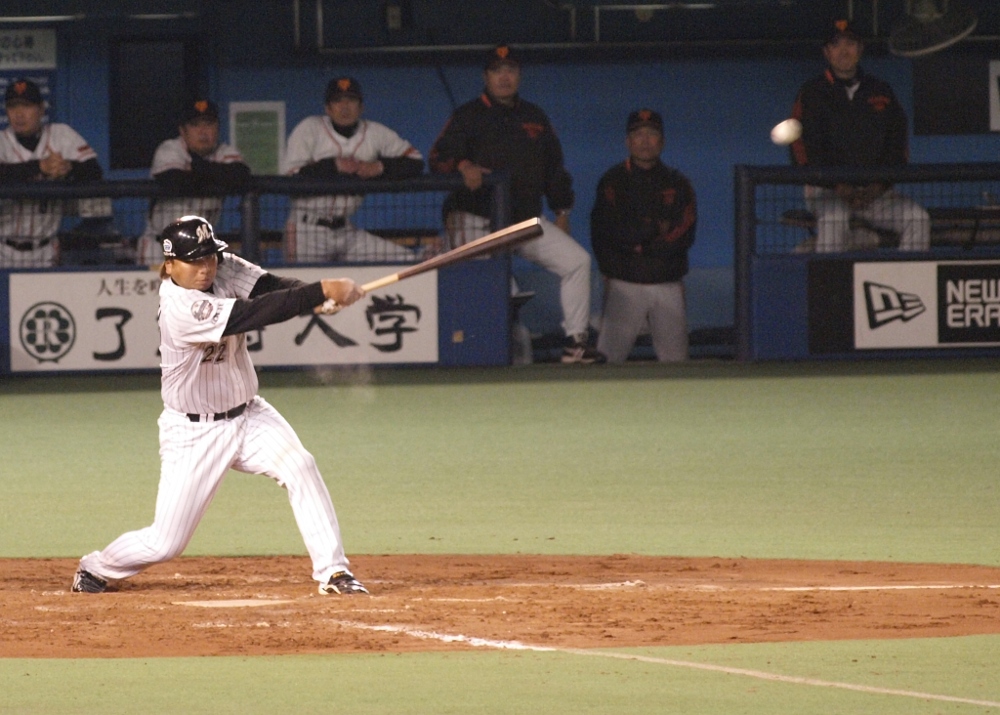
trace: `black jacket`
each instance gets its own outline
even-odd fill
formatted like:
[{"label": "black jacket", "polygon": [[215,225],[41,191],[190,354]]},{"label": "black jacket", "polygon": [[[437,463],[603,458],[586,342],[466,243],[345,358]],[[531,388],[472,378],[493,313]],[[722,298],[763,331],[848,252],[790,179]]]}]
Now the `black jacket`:
[{"label": "black jacket", "polygon": [[849,100],[845,84],[834,77],[830,70],[803,85],[795,101],[792,116],[802,122],[802,137],[791,145],[793,163],[812,166],[898,166],[908,164],[909,154],[906,114],[888,83],[864,73],[859,68],[857,78],[861,84]]},{"label": "black jacket", "polygon": [[629,160],[609,169],[599,181],[595,203],[591,215],[591,242],[600,271],[606,277],[630,282],[647,284],[679,281],[688,271],[688,250],[694,242],[697,216],[696,199],[692,185],[682,173],[659,162],[648,170],[633,166]]},{"label": "black jacket", "polygon": [[[518,98],[511,107],[494,101],[484,92],[480,97],[461,106],[454,112],[431,149],[429,160],[431,171],[438,173],[451,173],[457,171],[461,162],[467,160],[491,170],[508,170],[511,175],[511,221],[517,222],[542,215],[542,197],[547,197],[550,208],[555,211],[571,208],[574,201],[571,177],[564,167],[561,145],[545,113],[536,105]],[[482,188],[473,193],[463,188],[448,198],[448,207],[486,217],[490,216],[490,191]]]}]

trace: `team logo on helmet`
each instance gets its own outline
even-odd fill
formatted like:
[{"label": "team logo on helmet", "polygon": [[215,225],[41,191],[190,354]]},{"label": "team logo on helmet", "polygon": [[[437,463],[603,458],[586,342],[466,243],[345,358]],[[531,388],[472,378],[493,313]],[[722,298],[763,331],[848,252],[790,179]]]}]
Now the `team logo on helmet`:
[{"label": "team logo on helmet", "polygon": [[165,255],[172,256],[174,255],[172,241],[169,239],[164,239],[163,244],[163,251]]},{"label": "team logo on helmet", "polygon": [[212,239],[212,232],[210,227],[207,224],[203,223],[197,226],[196,232],[198,243],[203,243]]}]

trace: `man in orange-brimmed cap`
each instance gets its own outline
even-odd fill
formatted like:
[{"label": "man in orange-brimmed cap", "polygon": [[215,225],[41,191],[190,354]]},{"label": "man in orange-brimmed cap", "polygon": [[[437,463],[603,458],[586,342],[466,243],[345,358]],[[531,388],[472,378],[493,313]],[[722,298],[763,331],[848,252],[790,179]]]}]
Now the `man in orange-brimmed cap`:
[{"label": "man in orange-brimmed cap", "polygon": [[[489,233],[491,195],[483,185],[483,175],[502,169],[510,173],[511,223],[540,217],[544,234],[515,248],[514,252],[559,277],[565,341],[561,363],[604,363],[604,357],[589,344],[591,256],[570,234],[570,213],[575,200],[571,176],[565,167],[561,144],[548,117],[540,107],[520,98],[521,59],[516,49],[503,43],[488,51],[484,65],[484,89],[480,96],[456,109],[430,151],[431,170],[438,173],[460,173],[465,186],[448,197],[445,208],[449,233],[453,243],[465,243]],[[554,221],[542,216],[545,201],[554,215]]]},{"label": "man in orange-brimmed cap", "polygon": [[221,220],[224,197],[218,192],[229,191],[235,194],[244,190],[251,175],[250,168],[236,148],[220,141],[220,123],[218,105],[205,97],[196,97],[185,102],[178,117],[178,136],[160,143],[154,154],[150,174],[167,195],[154,201],[144,233],[140,237],[137,253],[138,263],[158,266],[164,258],[158,238],[165,227],[182,216],[199,215],[216,227]]},{"label": "man in orange-brimmed cap", "polygon": [[[46,105],[39,85],[29,79],[18,79],[8,85],[5,92],[5,107],[9,125],[0,136],[0,186],[56,181],[70,183],[101,180],[102,172],[96,154],[83,137],[67,124],[45,122]],[[63,215],[63,201],[47,199],[0,200],[0,267],[48,267],[58,263],[57,235]]]},{"label": "man in orange-brimmed cap", "polygon": [[[906,165],[909,160],[907,116],[887,82],[864,72],[859,65],[864,45],[861,37],[848,20],[836,20],[822,48],[828,66],[821,75],[803,85],[795,101],[792,114],[802,125],[802,136],[791,145],[792,161],[798,165],[821,167],[889,167]],[[859,185],[841,184],[805,187],[806,204],[817,220],[815,247],[816,252],[835,252],[871,246],[871,230],[855,236],[850,225],[852,216],[861,219],[874,228],[890,229],[898,233],[900,250],[923,251],[930,247],[930,221],[927,212],[913,200],[896,192],[884,181]]]},{"label": "man in orange-brimmed cap", "polygon": [[[411,143],[383,124],[363,118],[364,97],[359,80],[349,76],[338,76],[328,82],[324,98],[324,114],[306,117],[294,129],[288,139],[286,173],[310,180],[371,179],[407,179],[423,174],[424,157]],[[350,262],[414,262],[420,257],[415,251],[355,226],[351,220],[363,203],[363,195],[332,194],[317,196],[301,196],[293,199],[291,211],[286,223],[285,250],[289,259],[299,262],[345,261]]]}]

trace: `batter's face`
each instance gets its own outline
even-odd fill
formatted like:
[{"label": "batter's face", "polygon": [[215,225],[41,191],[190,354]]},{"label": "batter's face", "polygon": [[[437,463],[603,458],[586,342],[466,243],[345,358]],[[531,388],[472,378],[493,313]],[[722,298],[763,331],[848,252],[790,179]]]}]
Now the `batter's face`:
[{"label": "batter's face", "polygon": [[335,124],[344,127],[352,126],[359,121],[362,111],[362,101],[354,97],[346,95],[341,96],[325,105],[326,113]]},{"label": "batter's face", "polygon": [[209,255],[189,262],[176,259],[167,259],[164,265],[165,271],[177,285],[183,288],[204,291],[211,287],[214,282],[218,267],[218,254],[214,253]]},{"label": "batter's face", "polygon": [[212,153],[217,147],[219,139],[219,123],[214,120],[202,118],[179,126],[179,131],[182,139],[190,152],[205,157]]},{"label": "batter's face", "polygon": [[23,136],[34,136],[41,130],[44,113],[44,105],[17,100],[6,104],[6,111],[10,124],[16,135]]},{"label": "batter's face", "polygon": [[850,79],[856,74],[863,50],[863,44],[859,41],[843,35],[824,46],[823,51],[826,59],[835,76],[842,79]]},{"label": "batter's face", "polygon": [[652,126],[641,126],[626,134],[626,144],[630,157],[634,163],[642,167],[647,168],[655,163],[663,149],[665,142],[662,133]]},{"label": "batter's face", "polygon": [[512,102],[518,92],[521,77],[519,66],[505,63],[493,69],[484,70],[484,84],[489,95],[502,103]]}]

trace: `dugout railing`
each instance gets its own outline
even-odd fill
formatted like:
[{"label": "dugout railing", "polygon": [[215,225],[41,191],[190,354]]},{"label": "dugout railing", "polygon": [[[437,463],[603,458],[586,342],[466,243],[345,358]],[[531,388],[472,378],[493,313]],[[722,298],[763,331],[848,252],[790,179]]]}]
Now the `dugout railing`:
[{"label": "dugout railing", "polygon": [[[348,261],[320,258],[299,261],[286,250],[288,224],[295,219],[296,201],[327,197],[359,197],[349,225],[402,246],[417,249],[424,245],[439,250],[451,247],[455,239],[447,231],[444,218],[447,196],[463,185],[460,175],[424,175],[406,180],[356,179],[321,181],[279,176],[253,176],[243,192],[199,192],[197,196],[166,192],[152,180],[115,180],[73,185],[44,182],[32,184],[0,186],[0,211],[13,211],[10,201],[33,200],[53,206],[56,201],[63,216],[57,236],[61,248],[57,266],[106,266],[136,264],[136,244],[144,232],[154,203],[172,200],[189,201],[188,212],[197,212],[197,201],[206,197],[221,201],[218,217],[214,222],[216,230],[243,258],[266,265],[289,265],[302,262],[335,264]],[[495,230],[509,224],[509,180],[502,171],[483,177],[491,198],[490,227]],[[352,259],[353,263],[400,262],[377,252]],[[0,235],[0,239],[23,244],[41,238],[29,235]],[[418,260],[425,252],[415,249],[411,260]],[[7,270],[20,268],[16,265],[7,265]]]},{"label": "dugout railing", "polygon": [[[87,372],[158,369],[156,323],[139,317],[154,314],[160,276],[146,267],[159,265],[158,257],[146,262],[137,253],[137,241],[146,232],[151,206],[183,197],[166,193],[152,180],[113,180],[77,186],[43,182],[28,186],[0,187],[0,212],[12,210],[13,203],[28,200],[63,215],[55,238],[61,248],[57,264],[40,267],[7,263],[0,264],[0,376],[14,372]],[[445,220],[448,196],[463,184],[459,174],[446,176],[426,175],[404,181],[372,180],[309,181],[295,177],[257,176],[237,195],[221,193],[208,197],[218,211],[212,225],[234,253],[290,276],[312,281],[329,266],[351,266],[348,273],[361,282],[374,280],[468,238],[453,234]],[[508,255],[499,255],[419,276],[389,291],[371,293],[360,308],[326,319],[318,315],[269,327],[266,340],[254,337],[255,363],[264,368],[348,364],[435,364],[444,366],[503,365],[512,362],[511,330],[518,306],[511,296],[511,263]],[[288,222],[300,219],[298,200],[342,195],[359,197],[351,220],[354,228],[378,237],[375,253],[344,259],[300,260],[286,251]],[[509,225],[508,177],[498,172],[483,179],[490,194],[491,216],[484,230]],[[18,243],[39,240],[35,235],[0,235],[0,239]],[[392,255],[379,253],[384,248],[393,249]]]},{"label": "dugout railing", "polygon": [[[1000,254],[1000,163],[916,165],[882,169],[814,168],[786,166],[735,166],[735,276],[737,356],[740,360],[993,354],[1000,350],[1000,318],[992,317],[990,305],[957,304],[954,286],[969,286],[969,280],[995,281]],[[815,252],[816,220],[805,201],[806,186],[861,185],[875,182],[891,184],[894,192],[912,199],[926,210],[930,220],[930,245],[927,251],[901,251],[897,233],[854,216],[848,227],[849,243],[841,253]],[[969,330],[953,329],[960,311],[965,311]],[[906,301],[915,301],[908,312]]]}]

